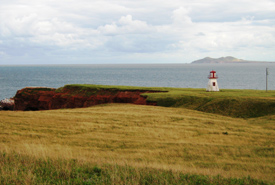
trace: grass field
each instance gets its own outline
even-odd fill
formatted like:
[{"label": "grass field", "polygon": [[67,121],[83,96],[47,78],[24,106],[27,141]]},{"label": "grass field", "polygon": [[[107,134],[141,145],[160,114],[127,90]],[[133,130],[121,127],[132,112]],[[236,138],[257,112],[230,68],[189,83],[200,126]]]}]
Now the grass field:
[{"label": "grass field", "polygon": [[270,90],[267,92],[264,90],[251,90],[243,89],[245,90],[237,89],[221,89],[220,92],[208,92],[207,93],[205,89],[193,88],[182,88],[160,87],[147,87],[125,86],[119,86],[105,85],[83,84],[69,84],[71,85],[66,85],[63,87],[57,89],[57,91],[63,91],[61,90],[65,88],[69,89],[71,88],[73,89],[78,88],[82,91],[88,91],[92,89],[96,89],[98,90],[102,89],[117,90],[142,90],[161,91],[165,91],[164,93],[152,94],[148,94],[152,98],[163,97],[167,96],[174,97],[186,95],[190,95],[200,97],[224,97],[222,98],[228,97],[237,98],[235,97],[252,98],[275,99],[275,90]]},{"label": "grass field", "polygon": [[[251,118],[236,118],[182,108],[161,107],[124,104],[109,104],[87,108],[29,112],[0,112],[0,176],[2,184],[14,183],[21,184],[44,183],[48,184],[73,183],[79,183],[86,182],[104,184],[188,184],[256,184],[275,183],[275,115],[269,115]],[[50,181],[56,177],[65,181]],[[272,98],[271,94],[266,98]]]}]

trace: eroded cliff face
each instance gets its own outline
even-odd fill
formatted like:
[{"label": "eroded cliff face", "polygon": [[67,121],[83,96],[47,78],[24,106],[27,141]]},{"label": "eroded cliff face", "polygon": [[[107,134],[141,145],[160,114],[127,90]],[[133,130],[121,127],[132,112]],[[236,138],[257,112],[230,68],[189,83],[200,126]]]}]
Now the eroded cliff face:
[{"label": "eroded cliff face", "polygon": [[30,110],[45,110],[67,108],[76,108],[87,107],[100,104],[111,103],[129,103],[143,105],[156,105],[156,102],[148,102],[145,96],[140,95],[143,93],[157,92],[156,91],[136,90],[128,90],[106,89],[84,89],[84,90],[79,87],[74,87],[58,89],[50,88],[36,88],[28,87],[17,91],[17,92],[14,98],[15,103],[14,110],[21,110],[25,111]]}]

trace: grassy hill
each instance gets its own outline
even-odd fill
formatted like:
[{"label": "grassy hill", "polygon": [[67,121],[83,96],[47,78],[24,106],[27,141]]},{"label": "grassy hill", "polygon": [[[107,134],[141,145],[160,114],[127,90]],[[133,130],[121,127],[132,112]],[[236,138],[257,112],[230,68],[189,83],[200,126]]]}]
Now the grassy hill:
[{"label": "grassy hill", "polygon": [[148,94],[149,97],[148,100],[153,101],[157,101],[159,106],[174,107],[182,107],[201,111],[211,113],[215,113],[227,116],[236,117],[249,118],[254,117],[258,117],[275,113],[275,91],[271,91],[267,92],[258,90],[234,90],[226,89],[219,92],[207,92],[203,89],[174,89],[166,93]]},{"label": "grassy hill", "polygon": [[64,90],[72,92],[72,95],[78,94],[85,95],[86,93],[88,97],[91,93],[94,94],[101,89],[105,89],[113,92],[129,90],[130,91],[139,90],[160,91],[164,91],[157,93],[147,93],[142,95],[146,97],[148,101],[157,102],[157,106],[172,107],[177,107],[186,108],[194,110],[198,110],[203,112],[214,113],[227,116],[234,117],[240,117],[245,118],[258,117],[268,115],[275,114],[275,91],[251,90],[244,90],[224,89],[219,92],[206,92],[205,89],[177,88],[142,87],[122,86],[91,85],[74,84],[72,85],[67,85],[61,88],[57,89],[57,91],[64,91]]},{"label": "grassy hill", "polygon": [[[234,90],[218,93],[207,93],[200,90],[182,89],[174,89],[168,93],[145,94],[151,100],[157,100],[162,106],[188,107],[189,109],[182,108],[147,106],[124,104],[116,104],[100,105],[88,108],[72,109],[66,109],[32,112],[0,112],[0,184],[7,184],[105,184],[270,184],[275,183],[275,115],[269,115],[245,119],[207,113],[195,110],[204,98],[218,101],[222,99],[233,99],[240,100],[244,98],[268,101],[273,99],[272,93],[265,94],[261,91],[238,91],[237,95]],[[189,103],[173,101],[177,99],[183,99],[187,97],[196,97]],[[165,99],[170,101],[166,104]]]}]

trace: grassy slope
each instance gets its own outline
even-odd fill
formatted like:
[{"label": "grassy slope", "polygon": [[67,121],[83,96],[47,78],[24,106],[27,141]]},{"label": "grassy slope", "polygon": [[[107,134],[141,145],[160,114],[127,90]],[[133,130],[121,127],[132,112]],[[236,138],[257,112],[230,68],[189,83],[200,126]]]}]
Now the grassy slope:
[{"label": "grassy slope", "polygon": [[[249,176],[255,179],[261,179],[271,182],[275,181],[274,173],[275,169],[275,116],[271,115],[259,118],[244,119],[228,117],[200,112],[188,109],[181,109],[161,107],[117,104],[101,105],[89,108],[56,110],[35,112],[0,112],[0,151],[15,163],[8,163],[8,167],[0,165],[1,178],[8,179],[14,179],[21,163],[13,159],[13,152],[20,155],[22,160],[29,164],[31,159],[36,163],[41,159],[47,162],[50,158],[49,166],[58,166],[53,168],[66,170],[47,175],[61,174],[68,179],[72,178],[70,165],[72,160],[79,164],[78,170],[86,169],[85,165],[91,164],[88,170],[89,174],[94,174],[94,165],[98,165],[101,170],[105,172],[112,183],[138,183],[145,175],[154,176],[150,179],[160,179],[160,171],[153,170],[168,170],[163,176],[168,175],[163,179],[162,184],[170,182],[175,184],[180,183],[178,171],[186,174],[213,175],[220,175],[226,178],[233,177],[245,177]],[[40,182],[37,173],[36,167],[25,167],[26,174],[19,177],[25,182]],[[135,171],[136,175],[133,181],[129,180],[132,173],[127,166],[131,166],[131,169]],[[118,170],[114,165],[125,166],[120,174],[115,174]],[[51,160],[64,159],[66,163],[51,162]],[[85,171],[77,176],[85,180]],[[7,158],[2,157],[0,163],[4,165]],[[169,177],[170,172],[175,180]],[[111,165],[106,167],[105,163]]]},{"label": "grassy slope", "polygon": [[155,101],[159,106],[172,107],[182,107],[205,112],[211,113],[215,113],[227,116],[247,118],[263,116],[275,113],[275,91],[270,91],[266,92],[261,90],[232,90],[226,89],[219,92],[206,92],[205,89],[198,89],[176,88],[141,87],[121,86],[92,85],[79,85],[76,84],[72,85],[68,85],[64,87],[57,90],[58,91],[63,91],[67,89],[73,90],[74,93],[79,94],[85,94],[89,95],[94,94],[101,89],[107,89],[111,91],[126,90],[140,90],[163,91],[167,92],[155,93],[148,93],[143,95],[148,97],[148,101]]},{"label": "grassy slope", "polygon": [[159,106],[176,107],[182,107],[201,111],[211,113],[215,113],[227,116],[247,118],[264,116],[270,114],[275,114],[275,91],[271,91],[267,92],[258,90],[232,90],[226,89],[219,92],[207,92],[203,89],[172,89],[167,93],[148,94],[148,100],[153,101],[157,101]]}]

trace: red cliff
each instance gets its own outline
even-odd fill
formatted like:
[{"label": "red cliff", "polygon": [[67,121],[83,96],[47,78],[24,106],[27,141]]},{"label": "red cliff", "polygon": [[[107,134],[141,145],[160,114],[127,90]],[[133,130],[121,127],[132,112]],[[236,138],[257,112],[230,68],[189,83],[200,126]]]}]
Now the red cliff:
[{"label": "red cliff", "polygon": [[156,102],[148,102],[145,96],[140,95],[144,93],[156,92],[157,91],[143,90],[123,90],[107,88],[85,88],[78,86],[69,85],[59,89],[49,88],[37,88],[29,87],[19,90],[16,94],[14,98],[15,103],[14,110],[24,110],[22,111],[31,110],[45,110],[65,108],[74,108],[87,107],[100,104],[111,103],[130,103],[142,105],[156,105]]}]

